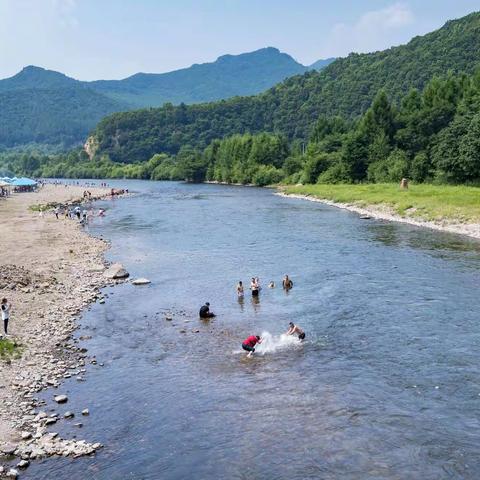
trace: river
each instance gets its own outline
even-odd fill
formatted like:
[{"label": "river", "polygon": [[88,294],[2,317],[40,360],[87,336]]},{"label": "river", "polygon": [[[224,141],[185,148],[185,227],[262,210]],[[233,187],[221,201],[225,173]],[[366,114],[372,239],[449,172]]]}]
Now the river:
[{"label": "river", "polygon": [[[95,457],[75,459],[53,458],[33,463],[21,478],[40,479],[323,479],[480,479],[480,337],[479,316],[480,242],[463,237],[383,221],[361,220],[357,215],[317,203],[280,197],[267,189],[157,182],[120,182],[139,194],[113,202],[98,202],[108,214],[91,222],[90,232],[113,242],[107,259],[122,262],[134,277],[148,277],[153,283],[140,287],[127,284],[105,289],[106,303],[92,305],[82,316],[76,336],[93,337],[80,342],[102,365],[89,366],[86,383],[68,379],[60,390],[69,396],[68,404],[55,410],[76,412],[76,419],[59,422],[53,430],[106,445]],[[266,334],[270,340],[268,349],[247,360],[240,342],[250,334]],[[247,286],[252,275],[259,276],[264,287],[256,304],[248,294],[239,303],[234,288],[239,279]],[[297,322],[306,332],[306,342],[282,342],[279,337],[291,321]],[[218,317],[208,322],[198,320],[198,308],[207,300]],[[286,294],[280,284],[285,272],[294,280],[294,288]],[[275,289],[266,288],[270,279],[278,283]],[[89,417],[79,415],[83,408],[90,408]],[[44,394],[52,406],[53,390]],[[76,421],[85,424],[81,430],[73,426]]]}]

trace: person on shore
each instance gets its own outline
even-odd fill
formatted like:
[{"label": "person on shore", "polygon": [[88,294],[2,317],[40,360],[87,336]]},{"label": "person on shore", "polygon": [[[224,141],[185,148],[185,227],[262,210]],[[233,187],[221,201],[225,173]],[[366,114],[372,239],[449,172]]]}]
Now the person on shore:
[{"label": "person on shore", "polygon": [[56,208],[55,206],[54,213],[55,214],[57,221],[59,218],[59,216],[60,210],[58,206]]},{"label": "person on shore", "polygon": [[248,352],[247,357],[251,357],[255,351],[255,345],[263,343],[261,337],[257,335],[255,336],[251,336],[247,337],[242,343],[242,349]]},{"label": "person on shore", "polygon": [[288,275],[285,275],[282,282],[283,289],[288,290],[290,290],[293,286],[293,282],[289,277]]},{"label": "person on shore", "polygon": [[11,306],[8,301],[7,298],[3,298],[1,302],[1,315],[3,322],[5,336],[9,335],[8,334],[8,326]]},{"label": "person on shore", "polygon": [[215,317],[215,314],[212,312],[210,312],[210,304],[211,303],[207,302],[200,308],[199,314],[200,318],[205,319],[211,318]]},{"label": "person on shore", "polygon": [[239,281],[237,285],[237,296],[240,298],[244,296],[244,289],[242,281]]},{"label": "person on shore", "polygon": [[79,206],[76,206],[74,210],[74,212],[78,220],[80,220],[81,216],[81,210]]},{"label": "person on shore", "polygon": [[85,224],[87,223],[87,219],[88,213],[86,209],[85,209],[82,211],[82,215],[84,223]]},{"label": "person on shore", "polygon": [[289,328],[286,333],[287,335],[291,335],[298,334],[299,341],[300,340],[304,340],[305,338],[305,333],[300,327],[296,325],[292,322],[289,323]]},{"label": "person on shore", "polygon": [[252,296],[254,297],[258,297],[260,288],[258,281],[258,277],[252,277],[250,287]]}]

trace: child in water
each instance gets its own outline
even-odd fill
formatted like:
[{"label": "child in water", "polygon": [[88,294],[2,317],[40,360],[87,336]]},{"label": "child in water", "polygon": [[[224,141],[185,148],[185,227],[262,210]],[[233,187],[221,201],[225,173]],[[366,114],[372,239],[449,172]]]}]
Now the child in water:
[{"label": "child in water", "polygon": [[243,297],[244,295],[244,289],[242,281],[239,281],[237,285],[237,294],[239,298]]}]

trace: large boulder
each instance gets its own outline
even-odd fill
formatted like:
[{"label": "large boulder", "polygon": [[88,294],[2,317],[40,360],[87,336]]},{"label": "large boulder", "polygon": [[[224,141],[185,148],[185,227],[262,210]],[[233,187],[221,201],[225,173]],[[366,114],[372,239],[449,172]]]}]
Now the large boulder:
[{"label": "large boulder", "polygon": [[104,273],[104,277],[105,276],[110,279],[119,279],[126,278],[130,275],[129,274],[122,264],[117,263],[113,263]]},{"label": "large boulder", "polygon": [[0,450],[3,454],[8,455],[13,455],[17,448],[18,447],[14,444],[10,443],[7,443],[0,447]]}]

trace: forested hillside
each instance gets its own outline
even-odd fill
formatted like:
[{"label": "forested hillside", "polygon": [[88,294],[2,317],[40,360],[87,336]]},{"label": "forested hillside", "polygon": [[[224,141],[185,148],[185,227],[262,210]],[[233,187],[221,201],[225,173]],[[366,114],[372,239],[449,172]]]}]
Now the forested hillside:
[{"label": "forested hillside", "polygon": [[[232,97],[236,95],[250,95],[263,91],[287,77],[307,71],[310,67],[303,66],[288,55],[272,47],[239,55],[225,55],[215,61],[164,74],[151,74],[139,73],[123,80],[83,82],[68,77],[61,73],[33,66],[27,67],[13,77],[0,80],[0,148],[22,147],[32,143],[64,149],[84,142],[89,132],[102,117],[113,112],[130,110],[143,106],[158,106],[168,102],[176,104],[201,102]],[[321,61],[314,68],[322,68],[328,61]]]},{"label": "forested hillside", "polygon": [[124,164],[116,163],[106,157],[91,161],[83,150],[61,156],[11,155],[0,160],[0,171],[27,175],[55,177],[121,177],[164,180],[169,179],[185,179],[193,181],[213,180],[231,183],[266,185],[279,182],[292,183],[318,183],[391,182],[406,177],[418,182],[457,183],[480,183],[480,71],[470,76],[463,74],[432,78],[422,92],[412,89],[400,99],[398,108],[393,105],[384,90],[379,91],[369,109],[358,120],[353,121],[339,117],[320,117],[314,125],[306,149],[299,141],[289,142],[285,136],[270,133],[252,134],[238,134],[213,141],[202,151],[184,145],[176,155],[155,154],[146,162]]},{"label": "forested hillside", "polygon": [[103,95],[83,87],[74,86],[73,88],[59,88],[53,89],[33,88],[0,92],[0,147],[18,147],[33,143],[54,146],[61,149],[70,148],[84,138],[93,125],[106,115],[125,107],[125,106]]},{"label": "forested hillside", "polygon": [[155,153],[175,154],[184,145],[197,149],[204,149],[212,140],[233,134],[269,132],[282,135],[290,140],[299,139],[304,141],[309,138],[313,125],[319,117],[337,115],[355,119],[367,110],[379,90],[384,89],[394,105],[398,105],[400,98],[412,88],[422,89],[428,80],[437,75],[445,75],[448,71],[473,73],[480,59],[480,14],[474,13],[460,19],[448,22],[440,29],[422,37],[416,37],[406,45],[370,54],[352,54],[346,58],[336,60],[320,72],[311,72],[290,78],[257,97],[242,97],[214,103],[189,106],[172,106],[111,115],[99,123],[94,132],[94,143],[97,147],[97,155],[108,155],[110,159],[117,162],[128,163],[148,160]]}]

